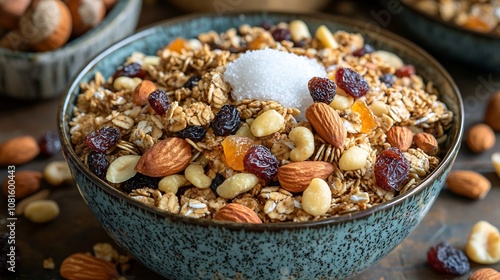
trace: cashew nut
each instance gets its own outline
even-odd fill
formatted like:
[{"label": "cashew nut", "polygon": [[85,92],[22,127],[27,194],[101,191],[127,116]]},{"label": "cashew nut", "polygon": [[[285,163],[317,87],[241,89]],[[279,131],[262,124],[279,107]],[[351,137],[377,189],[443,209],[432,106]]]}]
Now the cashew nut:
[{"label": "cashew nut", "polygon": [[202,189],[210,187],[212,180],[213,179],[204,174],[204,169],[202,165],[195,164],[191,164],[185,169],[184,174],[185,172],[185,178],[195,186]]},{"label": "cashew nut", "polygon": [[275,110],[268,110],[260,115],[255,119],[251,125],[250,129],[253,135],[257,137],[261,137],[270,135],[280,130],[284,126],[285,122],[284,117],[279,113]]},{"label": "cashew nut", "polygon": [[308,128],[304,127],[296,127],[290,131],[289,135],[289,139],[294,142],[296,147],[290,153],[290,159],[296,162],[305,160],[312,156],[315,148],[314,143],[314,136],[312,132]]},{"label": "cashew nut", "polygon": [[178,174],[172,174],[174,175],[169,175],[161,179],[158,185],[159,190],[163,191],[166,193],[171,193],[176,194],[179,188],[188,182],[184,175]]},{"label": "cashew nut", "polygon": [[258,177],[253,174],[249,173],[240,173],[232,176],[228,178],[218,187],[216,191],[221,197],[226,199],[230,199],[234,198],[240,194],[248,191],[252,189],[259,181]]}]

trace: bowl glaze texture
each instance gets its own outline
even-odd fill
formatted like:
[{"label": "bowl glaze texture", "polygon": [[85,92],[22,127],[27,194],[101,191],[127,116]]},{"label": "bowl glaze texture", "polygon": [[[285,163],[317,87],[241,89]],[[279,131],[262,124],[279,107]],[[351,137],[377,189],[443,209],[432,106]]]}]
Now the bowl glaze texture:
[{"label": "bowl glaze texture", "polygon": [[[455,159],[461,142],[463,122],[463,104],[457,88],[445,70],[425,52],[407,41],[385,32],[375,33],[363,30],[364,24],[345,18],[322,15],[305,15],[274,13],[248,13],[240,14],[191,16],[163,22],[142,31],[118,43],[94,59],[75,79],[61,102],[58,118],[64,154],[77,183],[81,195],[109,235],[147,267],[168,279],[339,279],[354,275],[376,262],[387,254],[415,229],[435,200]],[[442,94],[441,98],[455,115],[443,155],[443,159],[438,168],[415,189],[390,201],[367,210],[333,218],[312,222],[272,224],[239,224],[187,218],[180,215],[167,213],[145,206],[114,189],[90,172],[78,158],[70,143],[69,123],[81,82],[90,81],[99,70],[105,77],[111,75],[133,50],[151,54],[178,36],[189,38],[212,29],[221,32],[244,23],[257,25],[265,19],[288,22],[295,19],[301,19],[307,23],[312,31],[323,23],[332,30],[342,29],[351,32],[361,32],[374,47],[394,52],[410,63],[414,64],[424,79],[433,81]]]},{"label": "bowl glaze texture", "polygon": [[62,94],[70,81],[89,60],[111,45],[131,34],[136,28],[140,13],[142,0],[118,0],[102,22],[96,27],[58,49],[47,52],[23,52],[0,48],[0,95],[4,95],[19,99],[34,100],[53,98]]}]

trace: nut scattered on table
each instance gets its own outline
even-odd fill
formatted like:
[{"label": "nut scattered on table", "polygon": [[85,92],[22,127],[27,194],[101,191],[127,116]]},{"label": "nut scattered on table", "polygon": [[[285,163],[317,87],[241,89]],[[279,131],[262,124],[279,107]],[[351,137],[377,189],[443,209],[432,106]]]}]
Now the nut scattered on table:
[{"label": "nut scattered on table", "polygon": [[466,246],[465,251],[468,257],[473,261],[480,264],[494,264],[500,262],[500,232],[496,227],[485,221],[479,221],[474,225],[470,231],[467,242]]},{"label": "nut scattered on table", "polygon": [[60,212],[58,204],[55,201],[46,199],[48,200],[39,200],[33,201],[29,203],[25,206],[24,212],[24,216],[31,221],[37,223],[46,223],[51,221],[57,218]]},{"label": "nut scattered on table", "polygon": [[98,280],[113,279],[119,279],[119,274],[114,264],[110,262],[97,258],[93,256],[82,253],[76,253],[67,257],[62,263],[60,269],[60,273],[62,277],[69,280],[92,279]]},{"label": "nut scattered on table", "polygon": [[55,264],[53,258],[49,257],[50,258],[47,258],[43,260],[43,264],[42,265],[44,269],[50,270],[54,270],[55,268]]},{"label": "nut scattered on table", "polygon": [[500,91],[498,91],[492,95],[488,102],[484,118],[484,122],[488,125],[494,130],[496,131],[500,131]]},{"label": "nut scattered on table", "polygon": [[473,273],[468,279],[469,280],[499,280],[500,278],[500,272],[499,272],[492,268],[482,268]]},{"label": "nut scattered on table", "polygon": [[40,200],[44,200],[48,198],[50,194],[50,190],[45,189],[35,193],[25,198],[18,203],[16,205],[15,214],[18,215],[23,215],[26,207],[29,203]]},{"label": "nut scattered on table", "polygon": [[72,182],[73,178],[70,170],[68,165],[66,161],[52,161],[46,165],[43,171],[43,176],[46,181],[51,185],[56,187],[65,184]]},{"label": "nut scattered on table", "polygon": [[491,157],[491,160],[497,175],[500,177],[500,152],[495,152],[497,153],[493,153]]},{"label": "nut scattered on table", "polygon": [[[2,189],[5,196],[9,195],[14,194],[16,199],[21,199],[26,197],[30,195],[39,190],[40,186],[41,186],[42,174],[41,172],[35,171],[22,170],[15,173],[15,177],[11,180],[10,178],[6,178],[2,185]],[[8,186],[12,186],[10,190]]]},{"label": "nut scattered on table", "polygon": [[491,187],[491,182],[487,178],[475,171],[458,170],[456,171],[451,171],[446,180],[447,185],[449,190],[459,195],[478,200],[478,199],[482,199],[486,196],[489,191]]},{"label": "nut scattered on table", "polygon": [[496,138],[495,134],[491,127],[485,124],[476,124],[470,128],[467,134],[466,138],[466,142],[470,150],[476,153],[480,153],[484,152],[493,148],[495,144]]},{"label": "nut scattered on table", "polygon": [[28,163],[32,160],[39,154],[40,150],[37,141],[34,137],[30,136],[18,136],[20,137],[15,137],[0,143],[0,166],[15,165],[20,165]]}]

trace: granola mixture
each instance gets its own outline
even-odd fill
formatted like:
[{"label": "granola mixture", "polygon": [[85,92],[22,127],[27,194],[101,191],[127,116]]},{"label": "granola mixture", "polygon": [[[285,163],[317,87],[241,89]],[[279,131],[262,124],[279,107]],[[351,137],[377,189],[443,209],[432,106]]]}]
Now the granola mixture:
[{"label": "granola mixture", "polygon": [[[82,84],[71,124],[71,139],[76,152],[95,174],[110,182],[110,186],[126,192],[131,198],[158,209],[195,218],[213,219],[222,207],[230,203],[241,204],[254,211],[264,223],[309,221],[327,218],[366,209],[389,200],[414,188],[437,167],[440,161],[436,147],[445,141],[454,116],[438,98],[438,94],[431,81],[423,81],[411,65],[404,65],[396,55],[385,51],[374,51],[360,35],[337,31],[332,34],[322,26],[312,37],[308,31],[288,23],[280,23],[272,26],[255,26],[243,25],[220,34],[212,31],[189,40],[178,38],[152,56],[134,52],[113,76],[106,78],[97,72],[94,80]],[[266,48],[313,58],[323,65],[329,78],[334,80],[339,68],[352,69],[368,83],[369,89],[365,96],[353,98],[338,88],[335,98],[328,107],[334,108],[346,132],[345,139],[338,148],[318,134],[309,121],[297,121],[300,111],[296,108],[285,108],[278,101],[245,99],[237,102],[231,94],[232,86],[222,78],[228,65],[249,50],[260,50]],[[325,201],[330,204],[324,212],[307,211],[301,206],[310,190],[294,192],[283,188],[275,173],[268,179],[256,179],[246,164],[243,169],[231,162],[233,154],[224,150],[234,136],[217,136],[214,132],[214,119],[228,105],[236,108],[239,115],[234,134],[239,136],[235,147],[262,145],[276,158],[280,168],[293,162],[291,155],[298,142],[293,141],[290,133],[294,128],[303,127],[314,135],[307,144],[311,149],[303,161],[322,161],[331,171],[324,178],[328,191],[322,185],[315,189],[330,195]],[[408,177],[394,188],[381,188],[377,183],[375,166],[380,153],[399,143],[389,143],[388,136],[391,128],[406,128],[410,135],[410,145],[401,152],[409,164]],[[189,143],[190,158],[181,170],[169,175],[155,178],[141,175],[140,161],[155,144],[168,139]],[[255,136],[252,127],[253,122],[268,111],[284,121],[275,132],[264,136]],[[110,127],[119,131],[119,136],[112,146],[101,150],[89,144],[88,137],[101,129]],[[166,104],[159,94],[151,100],[151,89],[148,101],[139,101],[138,95],[146,80],[152,81],[155,88],[169,96]],[[237,177],[253,183],[231,196],[224,195],[228,180]],[[430,150],[412,140],[412,136],[424,132],[437,143]],[[358,165],[353,168],[342,169],[341,158],[349,149],[358,153],[350,156]],[[121,168],[112,167],[114,161],[123,158]],[[189,175],[188,173],[198,172],[196,177]]]},{"label": "granola mixture", "polygon": [[409,5],[413,6],[423,12],[433,16],[438,16],[443,20],[457,25],[462,27],[483,33],[489,33],[497,36],[500,35],[500,0],[405,0]]}]

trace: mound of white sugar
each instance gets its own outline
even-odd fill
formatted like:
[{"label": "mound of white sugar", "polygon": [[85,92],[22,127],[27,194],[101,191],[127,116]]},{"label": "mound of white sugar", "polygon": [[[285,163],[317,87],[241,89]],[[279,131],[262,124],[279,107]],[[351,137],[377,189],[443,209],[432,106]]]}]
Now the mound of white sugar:
[{"label": "mound of white sugar", "polygon": [[232,96],[234,100],[239,101],[246,99],[262,100],[266,101],[273,100],[281,104],[285,107],[300,109],[301,113],[297,118],[300,121],[305,120],[305,111],[313,102],[308,89],[308,82],[313,76],[326,77],[326,72],[323,66],[314,59],[310,59],[306,57],[271,49],[266,49],[262,50],[252,51],[241,55],[238,59],[228,65],[222,77],[232,86]]}]

